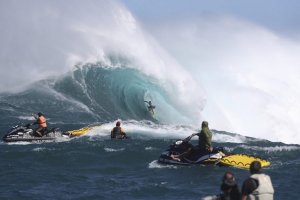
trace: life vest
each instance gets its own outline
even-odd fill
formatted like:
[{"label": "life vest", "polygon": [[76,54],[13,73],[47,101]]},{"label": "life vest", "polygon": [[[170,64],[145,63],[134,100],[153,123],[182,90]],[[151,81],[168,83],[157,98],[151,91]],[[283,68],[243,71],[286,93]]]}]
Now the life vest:
[{"label": "life vest", "polygon": [[271,180],[269,176],[265,174],[254,174],[250,176],[250,177],[258,181],[258,187],[249,195],[247,199],[252,200],[273,200],[274,189],[273,188]]},{"label": "life vest", "polygon": [[39,125],[39,127],[47,128],[45,127],[47,127],[46,118],[43,116],[39,116],[41,117],[38,117],[37,121]]}]

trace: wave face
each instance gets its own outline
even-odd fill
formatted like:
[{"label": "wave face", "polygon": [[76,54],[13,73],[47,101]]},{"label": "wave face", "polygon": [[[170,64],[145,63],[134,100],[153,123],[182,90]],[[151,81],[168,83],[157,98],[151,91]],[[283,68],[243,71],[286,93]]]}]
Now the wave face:
[{"label": "wave face", "polygon": [[107,121],[114,120],[119,118],[124,119],[134,119],[139,120],[152,118],[151,114],[147,111],[147,108],[144,102],[151,100],[159,104],[158,109],[166,100],[166,96],[165,91],[156,84],[154,82],[150,77],[147,77],[135,69],[125,68],[107,68],[97,65],[88,65],[77,69],[70,75],[56,82],[53,87],[54,90],[74,100],[79,105],[83,105],[91,115],[100,121]]},{"label": "wave face", "polygon": [[[15,94],[3,94],[0,103],[0,111],[2,120],[6,122],[8,118],[14,121],[25,119],[30,119],[30,114],[34,113],[38,110],[43,112],[50,118],[50,122],[56,124],[66,124],[106,122],[113,121],[117,119],[130,120],[150,120],[162,123],[176,123],[187,121],[188,118],[173,105],[171,103],[169,93],[161,86],[157,80],[142,73],[135,69],[129,68],[123,66],[113,68],[100,63],[95,64],[87,64],[82,66],[78,66],[71,72],[58,78],[45,80],[37,82],[26,90]],[[154,115],[147,110],[147,104],[143,101],[150,101],[156,106]]]}]

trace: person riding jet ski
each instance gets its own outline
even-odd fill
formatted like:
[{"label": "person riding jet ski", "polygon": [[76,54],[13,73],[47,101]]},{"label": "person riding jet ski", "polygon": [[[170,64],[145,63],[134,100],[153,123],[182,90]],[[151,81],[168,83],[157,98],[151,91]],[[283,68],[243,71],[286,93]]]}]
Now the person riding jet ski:
[{"label": "person riding jet ski", "polygon": [[[3,137],[2,140],[6,142],[19,142],[24,141],[28,142],[39,141],[49,141],[54,140],[58,137],[61,137],[61,133],[58,128],[54,128],[48,129],[47,125],[46,120],[42,113],[38,113],[38,116],[35,116],[36,121],[33,123],[31,123],[23,125],[16,125],[11,128]],[[35,132],[33,128],[30,127],[37,123],[39,127],[36,130],[38,133]]]},{"label": "person riding jet ski", "polygon": [[40,137],[41,137],[46,133],[47,127],[46,119],[44,115],[42,115],[44,114],[40,112],[36,115],[38,116],[33,115],[36,120],[37,121],[32,124],[33,125],[38,124],[39,127],[35,130],[35,136]]},{"label": "person riding jet ski", "polygon": [[196,136],[199,133],[195,133],[186,138],[182,140],[178,140],[169,146],[169,148],[163,152],[161,154],[158,160],[160,163],[169,164],[178,164],[182,165],[199,164],[207,164],[216,163],[225,155],[223,152],[223,148],[221,147],[215,147],[211,152],[205,151],[201,151],[199,147],[197,146],[193,146],[193,145],[190,141],[192,137]]},{"label": "person riding jet ski", "polygon": [[[172,159],[180,161],[183,158],[190,155],[191,153],[195,152],[199,152],[208,153],[213,151],[213,148],[211,142],[212,138],[212,134],[208,127],[208,123],[207,121],[203,121],[201,130],[199,133],[195,133],[193,134],[189,137],[183,140],[180,146],[185,149],[183,152],[183,153],[176,155],[171,154],[170,156]],[[189,141],[193,136],[198,136],[199,138],[198,146],[196,146],[194,147]],[[177,141],[178,145],[182,141]]]},{"label": "person riding jet ski", "polygon": [[211,152],[213,149],[211,141],[212,141],[212,134],[209,128],[208,127],[208,123],[207,121],[203,121],[201,126],[201,130],[200,132],[195,134],[196,135],[199,137],[198,146],[200,151],[206,151]]}]

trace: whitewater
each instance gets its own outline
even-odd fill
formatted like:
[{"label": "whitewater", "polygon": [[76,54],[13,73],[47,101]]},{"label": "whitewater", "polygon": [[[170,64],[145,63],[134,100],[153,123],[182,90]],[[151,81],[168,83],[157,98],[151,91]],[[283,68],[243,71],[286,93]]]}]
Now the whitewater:
[{"label": "whitewater", "polygon": [[[204,196],[218,193],[220,181],[225,171],[234,171],[240,184],[250,174],[245,170],[212,166],[198,166],[184,167],[163,165],[157,162],[159,155],[174,141],[199,131],[201,122],[206,119],[213,134],[213,146],[223,146],[227,152],[248,154],[264,158],[271,162],[271,167],[265,169],[272,179],[276,194],[275,199],[297,199],[297,187],[291,189],[290,185],[299,185],[299,168],[300,136],[299,119],[300,107],[297,101],[300,97],[299,64],[299,43],[269,30],[263,26],[229,16],[205,16],[201,18],[166,21],[150,25],[144,23],[119,1],[90,0],[84,1],[32,0],[22,1],[0,1],[0,25],[1,29],[0,44],[0,134],[1,138],[13,125],[33,122],[32,113],[43,112],[47,118],[49,126],[65,131],[77,129],[88,126],[94,127],[85,135],[75,138],[63,138],[47,143],[0,143],[0,199],[198,199]],[[124,141],[110,141],[110,131],[118,119],[131,139]],[[154,116],[149,112],[144,101],[150,101],[156,106]]]},{"label": "whitewater", "polygon": [[[123,99],[132,98],[134,94],[126,94],[126,87],[144,91],[145,98],[152,99],[157,105],[158,120],[164,123],[177,124],[186,124],[198,127],[202,120],[207,120],[213,128],[268,140],[300,144],[297,112],[300,110],[297,100],[300,94],[298,89],[299,60],[296,55],[299,51],[299,45],[264,28],[257,25],[224,16],[224,18],[208,18],[185,22],[161,24],[147,29],[133,16],[129,10],[118,2],[87,1],[83,7],[80,1],[76,1],[70,6],[68,2],[46,1],[47,2],[30,1],[22,3],[10,2],[1,2],[1,26],[3,31],[1,38],[1,92],[19,92],[35,82],[52,78],[56,85],[58,81],[73,74],[80,70],[87,73],[87,65],[98,66],[99,70],[125,70],[127,74],[113,81],[129,81],[132,72],[141,77],[135,80],[135,87],[129,84],[122,88],[112,88],[112,93],[125,93]],[[86,113],[93,113],[95,119],[99,118],[99,113],[88,110],[89,106],[75,98],[68,98],[68,91],[58,91],[57,95],[86,109]],[[87,84],[103,87],[96,79],[87,83],[83,73],[81,79],[77,81],[85,98],[89,98]],[[51,96],[53,91],[51,87],[43,90]],[[123,105],[119,104],[120,113],[124,114]],[[133,109],[132,105],[128,105],[127,115]],[[139,116],[141,120],[148,118]],[[137,89],[138,82],[142,85]],[[142,107],[141,102],[136,107]],[[98,88],[99,95],[102,88]],[[134,103],[128,99],[127,103]],[[99,109],[105,105],[98,105]],[[96,99],[88,99],[92,102]]]}]

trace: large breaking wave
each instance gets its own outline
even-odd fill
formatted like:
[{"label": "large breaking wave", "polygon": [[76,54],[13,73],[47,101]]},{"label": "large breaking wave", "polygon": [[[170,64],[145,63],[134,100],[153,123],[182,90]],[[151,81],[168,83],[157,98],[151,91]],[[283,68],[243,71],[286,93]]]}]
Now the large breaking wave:
[{"label": "large breaking wave", "polygon": [[[163,123],[191,123],[189,115],[173,104],[174,100],[170,100],[169,92],[159,85],[156,79],[149,77],[134,69],[124,67],[112,68],[99,63],[97,64],[87,64],[83,66],[78,66],[71,72],[58,78],[45,80],[37,82],[24,91],[9,95],[3,94],[0,103],[2,120],[15,117],[26,116],[30,119],[30,114],[39,110],[44,112],[52,119],[52,123],[86,123],[107,122],[119,119],[127,120],[131,119],[138,120],[151,120]],[[147,104],[143,101],[148,101],[151,100],[156,106],[155,113],[153,116],[147,109]]]},{"label": "large breaking wave", "polygon": [[[118,118],[124,119],[149,120],[172,124],[185,124],[199,126],[202,120],[209,120],[211,128],[239,133],[245,135],[292,143],[299,143],[297,112],[300,108],[296,103],[299,96],[297,75],[299,70],[293,66],[299,61],[294,55],[298,51],[299,47],[279,38],[259,27],[241,22],[236,23],[229,20],[216,20],[206,19],[197,24],[169,27],[165,37],[160,31],[156,36],[160,43],[142,28],[137,20],[125,7],[114,1],[88,0],[84,2],[77,0],[71,2],[30,0],[26,1],[0,1],[1,50],[0,57],[0,90],[7,93],[1,93],[0,106],[1,122],[15,122],[17,118],[28,119],[28,112],[44,111],[53,123],[72,123],[76,124],[113,121]],[[260,46],[254,46],[251,38],[254,33],[254,39],[260,38],[259,44],[269,47],[267,52],[275,46],[278,52],[284,52],[276,60],[270,59],[266,61],[266,57],[272,57],[272,53],[261,56]],[[152,100],[156,106],[156,113],[153,118],[147,111],[144,100]],[[285,80],[280,77],[286,72],[290,76]],[[250,57],[248,52],[252,52]]]}]

